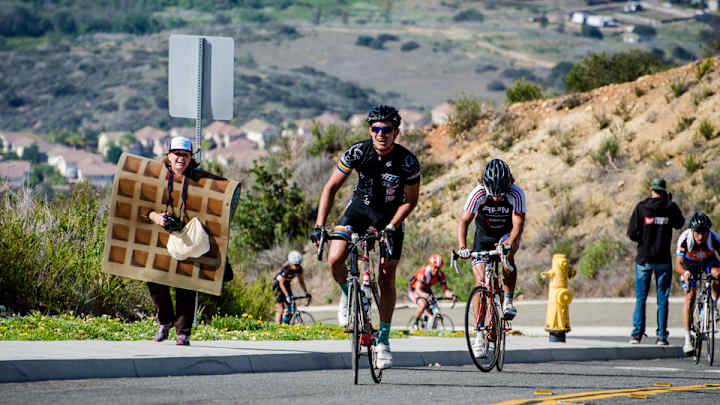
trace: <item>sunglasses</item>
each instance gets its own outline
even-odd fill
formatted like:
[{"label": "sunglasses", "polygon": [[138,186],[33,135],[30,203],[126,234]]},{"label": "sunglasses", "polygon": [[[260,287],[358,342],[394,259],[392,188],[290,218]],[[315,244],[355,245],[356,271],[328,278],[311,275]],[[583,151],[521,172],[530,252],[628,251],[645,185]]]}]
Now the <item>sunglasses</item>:
[{"label": "sunglasses", "polygon": [[372,128],[371,126],[371,131],[376,134],[389,134],[393,132],[394,131],[394,127],[390,126],[373,126]]}]

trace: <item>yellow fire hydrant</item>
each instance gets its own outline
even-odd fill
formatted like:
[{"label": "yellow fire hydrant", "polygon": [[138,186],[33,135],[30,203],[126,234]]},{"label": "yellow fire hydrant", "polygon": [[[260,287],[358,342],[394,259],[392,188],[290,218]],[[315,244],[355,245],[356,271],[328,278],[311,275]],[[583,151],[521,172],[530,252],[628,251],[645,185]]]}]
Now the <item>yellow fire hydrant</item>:
[{"label": "yellow fire hydrant", "polygon": [[569,318],[569,305],[573,299],[573,295],[568,289],[568,279],[575,277],[575,271],[569,264],[568,260],[564,254],[554,254],[552,260],[552,268],[548,271],[539,273],[542,277],[551,278],[549,286],[549,292],[547,308],[545,330],[550,333],[549,342],[565,342],[565,333],[571,330]]}]

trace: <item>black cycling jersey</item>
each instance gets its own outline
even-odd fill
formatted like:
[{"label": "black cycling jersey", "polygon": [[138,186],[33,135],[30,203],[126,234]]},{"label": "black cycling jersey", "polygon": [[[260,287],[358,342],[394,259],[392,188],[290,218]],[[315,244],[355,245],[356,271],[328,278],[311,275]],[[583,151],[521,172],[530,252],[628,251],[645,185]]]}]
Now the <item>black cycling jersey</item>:
[{"label": "black cycling jersey", "polygon": [[293,269],[289,264],[282,267],[275,277],[275,280],[279,281],[279,277],[284,277],[288,281],[294,279],[298,275],[303,273],[303,268],[299,265],[297,265],[297,269]]},{"label": "black cycling jersey", "polygon": [[392,215],[403,202],[405,197],[405,186],[416,184],[420,181],[420,165],[416,157],[408,149],[396,143],[388,155],[380,156],[374,148],[372,138],[356,143],[345,151],[337,165],[339,171],[348,174],[354,169],[358,171],[359,179],[353,193],[353,200],[381,211],[387,215]]}]

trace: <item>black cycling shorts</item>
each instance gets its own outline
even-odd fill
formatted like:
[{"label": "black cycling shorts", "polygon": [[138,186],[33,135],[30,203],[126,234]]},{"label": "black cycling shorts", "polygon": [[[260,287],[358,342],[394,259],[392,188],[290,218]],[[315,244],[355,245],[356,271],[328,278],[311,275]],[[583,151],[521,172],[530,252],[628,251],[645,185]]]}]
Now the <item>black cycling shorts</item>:
[{"label": "black cycling shorts", "polygon": [[[372,225],[379,231],[383,230],[392,218],[395,213],[396,209],[392,209],[392,214],[386,217],[376,210],[358,201],[352,200],[346,208],[337,225],[351,228],[352,232],[361,233],[365,231]],[[400,260],[404,237],[404,223],[400,223],[396,228],[393,238],[391,242],[393,251],[391,258],[393,260]]]},{"label": "black cycling shorts", "polygon": [[[272,287],[275,292],[275,298],[277,303],[287,303],[285,294],[283,292],[279,285],[279,283],[277,280],[273,283]],[[285,284],[286,289],[290,295],[291,296],[293,296],[292,290],[291,290],[289,281],[286,281]]]}]

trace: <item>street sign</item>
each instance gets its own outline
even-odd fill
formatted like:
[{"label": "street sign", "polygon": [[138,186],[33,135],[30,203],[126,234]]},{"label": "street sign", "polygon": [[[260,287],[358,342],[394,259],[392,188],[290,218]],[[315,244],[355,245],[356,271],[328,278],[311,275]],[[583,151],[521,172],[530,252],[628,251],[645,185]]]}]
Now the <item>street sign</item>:
[{"label": "street sign", "polygon": [[[198,89],[202,88],[202,107],[201,114],[203,119],[231,120],[233,116],[233,88],[234,39],[226,37],[217,37],[182,35],[171,35],[169,50],[169,112],[172,117],[196,119],[198,114]],[[201,65],[200,61],[200,55],[204,56]]]}]

